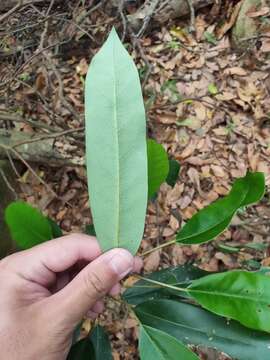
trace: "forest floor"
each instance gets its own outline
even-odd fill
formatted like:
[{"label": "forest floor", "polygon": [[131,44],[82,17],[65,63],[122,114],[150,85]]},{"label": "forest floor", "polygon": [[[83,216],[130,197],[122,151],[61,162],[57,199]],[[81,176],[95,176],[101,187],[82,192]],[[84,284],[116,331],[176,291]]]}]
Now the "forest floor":
[{"label": "forest floor", "polygon": [[[136,10],[131,6],[124,12],[117,9],[113,12],[100,2],[88,2],[74,1],[75,5],[49,4],[40,7],[29,5],[16,11],[0,21],[0,111],[6,113],[6,118],[0,121],[0,127],[8,131],[26,132],[34,139],[53,135],[53,146],[79,165],[51,166],[49,159],[43,163],[25,163],[18,180],[20,186],[19,197],[35,205],[59,224],[65,233],[82,231],[86,225],[92,223],[89,207],[85,168],[80,165],[84,155],[84,104],[83,95],[84,81],[89,62],[104,41],[113,25],[124,40],[138,67],[143,85],[148,122],[148,135],[163,145],[170,157],[179,161],[181,167],[178,180],[173,189],[167,184],[162,185],[156,199],[149,204],[144,237],[141,247],[142,252],[173,238],[178,229],[195,213],[221,196],[227,194],[234,179],[245,175],[247,170],[265,172],[268,189],[262,201],[237,214],[230,227],[214,241],[205,245],[181,246],[175,245],[153,253],[144,259],[144,272],[148,273],[165,267],[191,262],[208,271],[219,271],[238,268],[258,269],[261,265],[270,266],[270,78],[270,46],[269,39],[257,39],[240,51],[233,46],[230,29],[234,24],[234,12],[238,2],[224,1],[219,9],[210,6],[196,12],[194,33],[189,32],[190,18],[171,20],[165,24],[149,28],[138,38],[132,38],[126,26],[126,13]],[[98,319],[109,331],[114,351],[114,359],[136,359],[137,336],[136,321],[127,314],[124,308],[108,299],[106,312]],[[201,359],[226,359],[223,355],[217,356],[214,352],[201,350]],[[135,280],[131,277],[125,282],[128,287]],[[92,326],[88,320],[84,326]],[[16,121],[10,119],[16,115]]]}]

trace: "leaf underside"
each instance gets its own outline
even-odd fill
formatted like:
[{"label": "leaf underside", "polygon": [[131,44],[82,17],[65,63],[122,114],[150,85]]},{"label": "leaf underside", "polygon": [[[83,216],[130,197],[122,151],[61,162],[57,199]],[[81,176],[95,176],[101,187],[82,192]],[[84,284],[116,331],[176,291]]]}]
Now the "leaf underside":
[{"label": "leaf underside", "polygon": [[114,28],[104,45],[92,61],[86,78],[85,101],[86,129],[86,151],[88,184],[91,208],[97,237],[103,251],[116,247],[126,248],[134,255],[139,247],[143,233],[147,201],[147,160],[145,112],[138,73],[135,64],[121,43]]}]

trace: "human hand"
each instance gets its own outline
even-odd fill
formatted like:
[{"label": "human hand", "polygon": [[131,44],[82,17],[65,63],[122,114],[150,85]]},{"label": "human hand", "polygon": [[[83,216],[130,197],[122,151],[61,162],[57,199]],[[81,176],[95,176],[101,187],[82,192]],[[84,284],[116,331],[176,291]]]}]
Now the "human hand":
[{"label": "human hand", "polygon": [[8,360],[61,360],[66,358],[71,345],[73,331],[85,314],[89,313],[93,316],[103,310],[103,305],[100,300],[108,293],[115,295],[120,291],[119,281],[131,271],[138,271],[141,266],[140,260],[134,257],[127,251],[123,249],[114,249],[102,255],[97,240],[92,237],[80,234],[74,234],[44,243],[31,249],[14,254],[0,261],[0,340],[1,358]]}]

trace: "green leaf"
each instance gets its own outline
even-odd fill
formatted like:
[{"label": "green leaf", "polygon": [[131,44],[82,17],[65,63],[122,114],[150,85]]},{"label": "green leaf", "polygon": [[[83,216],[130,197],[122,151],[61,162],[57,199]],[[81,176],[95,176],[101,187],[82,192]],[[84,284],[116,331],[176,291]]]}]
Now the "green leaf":
[{"label": "green leaf", "polygon": [[81,340],[72,346],[67,358],[67,360],[112,360],[112,352],[111,347],[108,336],[104,330],[101,326],[97,325],[91,332],[89,336]]},{"label": "green leaf", "polygon": [[53,238],[52,229],[50,223],[46,217],[42,215],[42,213],[25,202],[21,201],[17,201],[10,204],[5,210],[5,220],[7,224],[11,234],[12,238],[21,249],[27,249],[44,242],[49,240]]},{"label": "green leaf", "polygon": [[216,315],[212,314],[205,310],[190,304],[169,300],[159,300],[157,301],[151,301],[138,305],[135,309],[136,314],[142,323],[165,332],[186,344],[201,345],[218,349],[239,360],[251,360],[258,359],[265,360],[269,359],[270,349],[270,338],[268,334],[263,333],[250,330],[233,321],[229,321]]},{"label": "green leaf", "polygon": [[95,357],[95,355],[93,345],[89,339],[88,338],[84,338],[86,339],[81,340],[72,346],[68,355],[67,360],[96,360]]},{"label": "green leaf", "polygon": [[180,168],[180,164],[176,160],[172,159],[170,160],[169,161],[169,171],[168,175],[166,179],[166,181],[170,186],[174,187],[176,182],[178,178]]},{"label": "green leaf", "polygon": [[214,45],[217,45],[217,40],[214,34],[207,31],[205,32],[204,33],[204,37],[206,41]]},{"label": "green leaf", "polygon": [[169,169],[169,163],[167,154],[162,145],[158,144],[155,140],[149,139],[147,141],[148,170],[148,198],[151,198],[158,190],[161,184],[166,181],[168,175]]},{"label": "green leaf", "polygon": [[265,181],[263,173],[252,173],[248,172],[246,176],[235,181],[229,194],[223,198],[216,201],[195,214],[184,226],[177,235],[177,242],[188,244],[197,244],[209,241],[218,235],[228,227],[236,211],[240,208],[251,204],[258,201],[262,198],[265,190]]},{"label": "green leaf", "polygon": [[253,329],[270,332],[270,277],[259,273],[253,273],[245,271],[231,271],[231,272],[209,275],[200,279],[194,280],[188,288],[189,294],[205,308],[219,315],[231,318],[238,321],[244,325]]},{"label": "green leaf", "polygon": [[96,236],[96,234],[95,229],[93,224],[89,225],[86,225],[85,229],[85,233],[88,235],[92,236]]},{"label": "green leaf", "polygon": [[114,28],[105,43],[92,61],[86,78],[85,101],[86,123],[86,150],[88,183],[94,224],[99,242],[103,251],[118,247],[124,248],[135,254],[140,244],[144,229],[144,225],[147,202],[147,158],[145,113],[138,72],[133,61],[119,39]]},{"label": "green leaf", "polygon": [[215,84],[212,83],[208,85],[208,90],[211,95],[216,95],[218,92],[218,90]]},{"label": "green leaf", "polygon": [[[151,300],[171,298],[178,297],[184,297],[187,295],[185,293],[167,288],[162,287],[158,285],[151,283],[146,280],[139,280],[130,288],[125,291],[123,295],[124,300],[130,304],[137,305],[146,301]],[[191,265],[186,264],[186,265],[176,267],[172,267],[165,269],[152,273],[148,276],[146,278],[157,281],[162,283],[181,287],[185,287],[191,284],[192,280],[196,279],[209,274],[209,273]]]},{"label": "green leaf", "polygon": [[184,360],[194,360],[199,359],[196,355],[183,345],[183,344],[173,337],[161,331],[145,325],[140,326],[139,350],[140,354],[140,360],[178,360],[182,358]]},{"label": "green leaf", "polygon": [[95,360],[111,360],[113,359],[112,355],[112,351],[108,335],[107,334],[101,326],[97,325],[92,331],[90,335],[90,338],[94,348],[95,356]]},{"label": "green leaf", "polygon": [[49,218],[48,219],[48,220],[51,226],[51,229],[53,238],[58,238],[62,236],[63,236],[63,234],[62,230],[58,224],[53,220]]}]

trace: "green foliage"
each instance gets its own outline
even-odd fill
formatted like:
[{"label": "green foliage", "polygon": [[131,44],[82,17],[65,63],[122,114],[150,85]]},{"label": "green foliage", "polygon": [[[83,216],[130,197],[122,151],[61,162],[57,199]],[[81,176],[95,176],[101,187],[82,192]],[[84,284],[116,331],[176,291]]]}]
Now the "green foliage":
[{"label": "green foliage", "polygon": [[215,84],[212,83],[208,85],[208,90],[211,95],[216,95],[218,92],[218,90]]},{"label": "green foliage", "polygon": [[135,255],[140,243],[144,228],[144,223],[147,201],[147,161],[145,112],[138,73],[133,61],[119,39],[115,30],[113,29],[104,45],[92,61],[86,78],[85,99],[86,127],[86,152],[88,181],[94,225],[101,248],[105,251],[115,247],[125,248]]},{"label": "green foliage", "polygon": [[176,160],[172,159],[170,160],[169,161],[169,172],[166,181],[170,186],[174,187],[175,184],[178,178],[180,168],[180,164]]},{"label": "green foliage", "polygon": [[81,340],[72,346],[68,356],[67,360],[112,360],[112,354],[110,342],[107,334],[101,326],[97,325],[91,332],[89,336]]},{"label": "green foliage", "polygon": [[217,314],[237,320],[244,325],[253,329],[270,332],[270,277],[259,273],[253,273],[245,271],[231,271],[231,272],[215,274],[204,277],[200,279],[194,280],[188,288],[189,294],[205,308]]},{"label": "green foliage", "polygon": [[58,238],[62,236],[63,236],[63,234],[62,230],[58,224],[56,222],[49,218],[47,218],[51,226],[52,236],[54,238]]},{"label": "green foliage", "polygon": [[53,238],[53,231],[50,223],[48,219],[39,212],[39,211],[28,204],[22,201],[18,201],[10,204],[5,210],[5,220],[7,224],[11,234],[12,238],[21,249],[27,249],[44,242]]},{"label": "green foliage", "polygon": [[[186,344],[201,345],[218,349],[239,360],[252,360],[256,359],[267,360],[269,357],[269,335],[267,334],[250,330],[233,321],[229,321],[216,315],[210,313],[205,310],[190,304],[177,301],[167,300],[159,300],[157,301],[151,301],[138,305],[135,309],[136,314],[142,324],[158,329],[176,338]],[[250,317],[250,314],[245,315]]]},{"label": "green foliage", "polygon": [[223,198],[218,200],[195,214],[184,226],[177,235],[177,242],[188,244],[197,244],[209,241],[224,231],[231,221],[236,211],[242,207],[249,205],[261,199],[265,190],[265,181],[263,173],[252,173],[248,172],[246,176],[235,181],[229,194]]},{"label": "green foliage", "polygon": [[[159,299],[168,299],[178,297],[186,297],[186,293],[167,288],[150,283],[146,280],[139,280],[130,288],[125,291],[123,295],[123,299],[129,303],[135,305],[148,301]],[[152,273],[145,278],[147,279],[154,280],[164,284],[176,286],[181,288],[186,287],[191,284],[193,279],[197,279],[208,274],[209,273],[191,265],[186,264],[186,265],[176,267],[172,267],[165,269]]]},{"label": "green foliage", "polygon": [[155,141],[151,139],[147,139],[147,146],[148,168],[148,198],[152,198],[159,188],[161,184],[165,181],[168,175],[169,171],[169,163],[167,154],[162,145],[159,144]]},{"label": "green foliage", "polygon": [[139,351],[141,360],[178,360],[181,358],[185,360],[194,360],[199,359],[196,355],[187,348],[180,342],[178,340],[162,331],[156,329],[145,325],[142,325],[140,328]]},{"label": "green foliage", "polygon": [[104,330],[102,326],[96,325],[92,331],[90,335],[90,338],[94,348],[95,358],[95,360],[112,360],[112,352],[111,347],[107,333]]},{"label": "green foliage", "polygon": [[95,360],[95,355],[93,345],[89,339],[87,338],[82,340],[81,340],[72,346],[67,358],[67,360]]},{"label": "green foliage", "polygon": [[217,45],[217,40],[214,34],[207,31],[205,32],[204,33],[204,37],[207,42],[213,45]]},{"label": "green foliage", "polygon": [[92,236],[96,236],[96,234],[95,229],[93,224],[89,225],[86,225],[85,229],[85,233],[88,235]]}]

